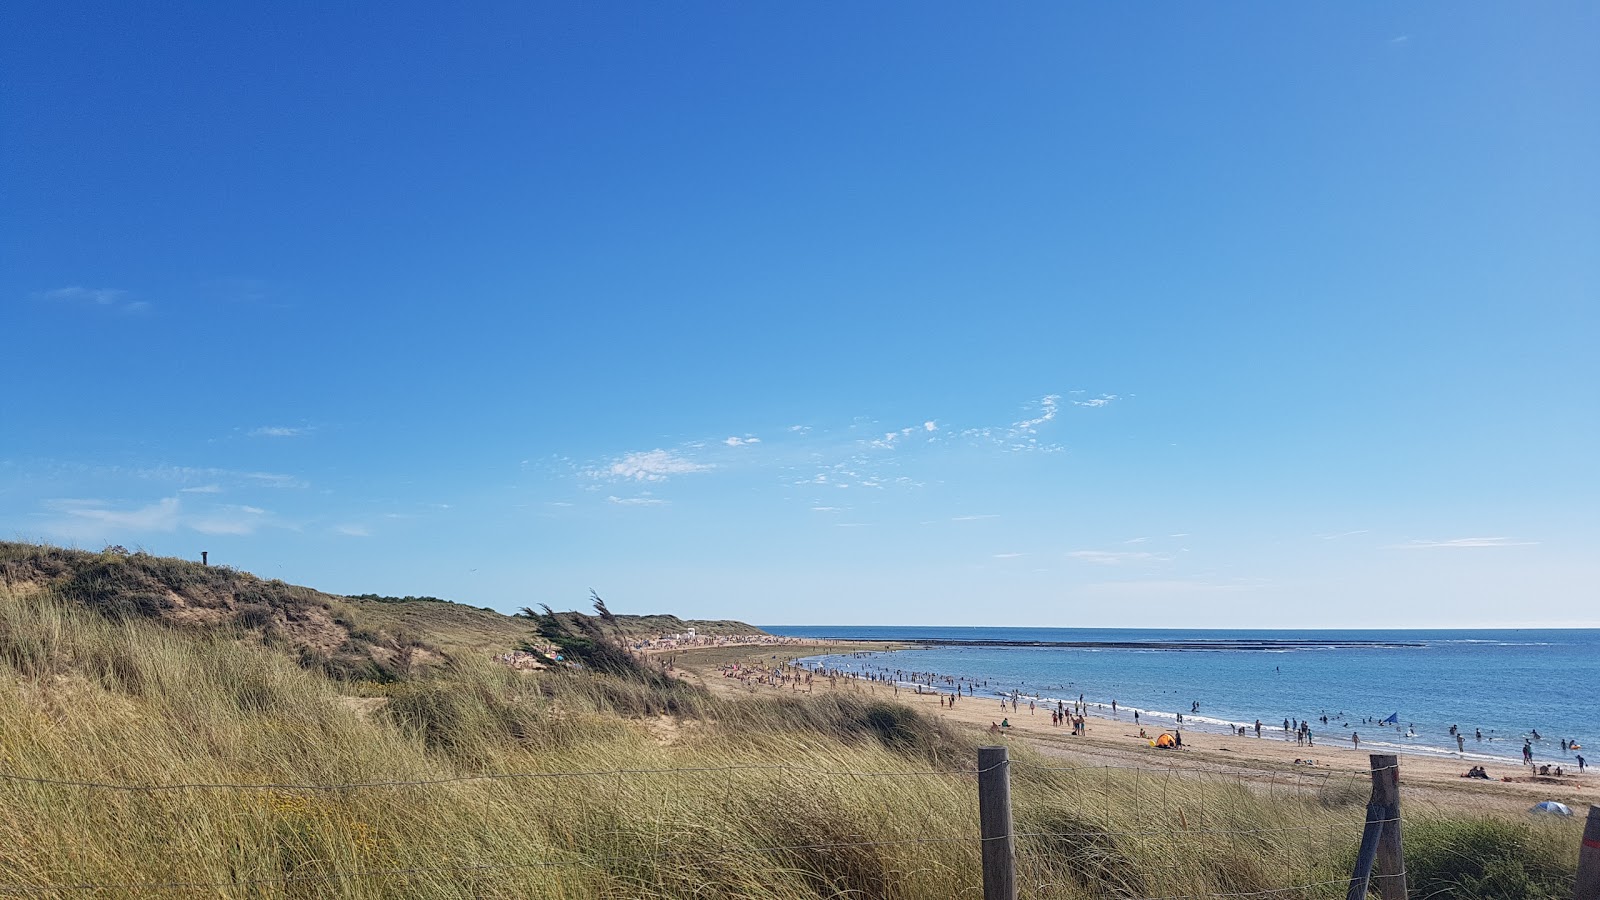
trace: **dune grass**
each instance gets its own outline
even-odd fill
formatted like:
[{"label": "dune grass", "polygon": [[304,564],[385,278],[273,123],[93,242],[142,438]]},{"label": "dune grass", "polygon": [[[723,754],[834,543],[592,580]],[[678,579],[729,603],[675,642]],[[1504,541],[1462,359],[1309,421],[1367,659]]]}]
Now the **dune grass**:
[{"label": "dune grass", "polygon": [[[343,680],[232,627],[196,629],[101,612],[57,591],[0,584],[0,888],[50,896],[147,896],[156,890],[228,897],[944,898],[981,896],[973,745],[938,721],[905,707],[840,694],[722,699],[690,686],[579,672],[520,673],[465,655],[422,676],[381,682]],[[1024,897],[1163,897],[1307,887],[1272,897],[1342,897],[1366,793],[1313,779],[1294,785],[1148,771],[1054,768],[1049,761],[1018,750],[1013,774],[1020,875]],[[1448,822],[1408,824],[1418,877],[1469,892],[1417,896],[1556,896],[1570,886],[1577,842],[1572,828]],[[147,785],[153,790],[126,790],[54,784],[50,780]],[[431,784],[307,787],[397,781],[438,781]],[[1451,861],[1453,853],[1481,861],[1478,871]],[[512,772],[524,777],[448,780]]]}]

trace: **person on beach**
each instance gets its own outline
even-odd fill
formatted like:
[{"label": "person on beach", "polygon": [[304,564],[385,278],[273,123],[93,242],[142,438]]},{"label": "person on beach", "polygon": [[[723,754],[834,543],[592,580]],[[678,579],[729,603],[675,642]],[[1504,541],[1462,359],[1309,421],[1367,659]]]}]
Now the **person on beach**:
[{"label": "person on beach", "polygon": [[1458,753],[1464,753],[1464,736],[1459,733],[1456,735],[1456,739],[1458,746]]},{"label": "person on beach", "polygon": [[1578,768],[1580,773],[1584,771],[1586,763],[1584,757],[1580,754],[1575,757],[1578,764]]},{"label": "person on beach", "polygon": [[1258,740],[1262,734],[1262,723],[1258,718],[1254,724],[1255,733]]},{"label": "person on beach", "polygon": [[1359,750],[1359,742],[1360,744],[1359,734],[1353,731],[1351,737],[1354,747],[1354,749]]},{"label": "person on beach", "polygon": [[1532,765],[1533,754],[1531,744],[1526,738],[1522,753],[1525,765]]}]

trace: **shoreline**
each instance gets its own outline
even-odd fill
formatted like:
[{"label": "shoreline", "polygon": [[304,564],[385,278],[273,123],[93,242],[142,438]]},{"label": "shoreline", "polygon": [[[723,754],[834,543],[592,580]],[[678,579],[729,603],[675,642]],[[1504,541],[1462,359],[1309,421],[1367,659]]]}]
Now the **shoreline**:
[{"label": "shoreline", "polygon": [[1426,643],[1418,641],[1312,639],[1240,639],[1140,641],[1124,641],[996,639],[920,638],[909,642],[917,646],[1012,647],[1088,649],[1118,649],[1160,651],[1193,651],[1220,650],[1270,652],[1301,649],[1386,649],[1423,647]]},{"label": "shoreline", "polygon": [[[1410,753],[1364,740],[1358,750],[1345,741],[1304,747],[1263,730],[1263,736],[1184,728],[1184,749],[1175,751],[1152,748],[1148,742],[1167,728],[1141,722],[1147,734],[1142,739],[1127,707],[1120,707],[1115,715],[1089,702],[1084,736],[1073,735],[1068,725],[1052,725],[1048,709],[1037,703],[1031,714],[1025,697],[1016,711],[1000,711],[999,698],[962,694],[953,707],[945,704],[952,691],[905,683],[872,680],[841,673],[835,678],[817,675],[809,686],[810,692],[850,692],[907,705],[972,735],[981,743],[1022,743],[1045,755],[1095,765],[1130,765],[1197,772],[1246,770],[1272,777],[1295,777],[1312,773],[1363,776],[1370,771],[1369,753],[1395,753],[1401,757],[1406,794],[1442,810],[1523,813],[1540,800],[1558,800],[1576,808],[1587,803],[1600,804],[1600,776],[1588,771],[1540,778],[1518,761]],[[800,659],[829,654],[877,652],[911,645],[864,641],[820,640],[786,647],[792,653],[774,657],[765,646],[739,657],[735,647],[720,653],[680,652],[676,661],[678,675],[722,694],[805,691],[791,686],[747,683],[722,676],[722,667],[736,660],[750,666],[793,665]],[[1489,770],[1490,780],[1461,778],[1470,766],[1481,765]],[[1000,737],[991,736],[990,727],[1008,718],[1010,726]]]},{"label": "shoreline", "polygon": [[[1522,754],[1526,734],[1511,735],[1501,730],[1449,729],[1454,747],[1439,735],[1435,744],[1421,734],[1368,716],[1324,713],[1319,719],[1265,721],[1250,714],[1203,711],[1197,703],[1193,711],[1174,712],[1133,703],[1119,706],[1115,698],[1088,698],[1074,686],[1058,684],[1041,689],[1001,676],[956,675],[899,668],[871,658],[893,650],[951,647],[982,649],[1125,649],[1183,651],[1195,649],[1244,650],[1231,640],[1206,641],[1122,642],[972,640],[956,638],[894,642],[866,639],[849,642],[860,659],[839,667],[839,673],[889,684],[897,677],[900,689],[957,693],[965,699],[994,703],[1002,698],[1036,702],[1047,710],[1064,704],[1067,711],[1095,712],[1100,717],[1161,730],[1211,733],[1235,738],[1282,739],[1303,749],[1346,746],[1358,733],[1362,749],[1424,759],[1525,766]],[[1584,752],[1575,741],[1571,747],[1532,731],[1533,767],[1578,771],[1578,759]],[[1424,646],[1376,641],[1306,641],[1286,639],[1281,643],[1310,649],[1366,649]],[[1310,727],[1311,744],[1296,741],[1302,725]],[[801,658],[809,663],[829,654],[814,654]],[[1242,643],[1257,645],[1264,643],[1253,639]]]}]

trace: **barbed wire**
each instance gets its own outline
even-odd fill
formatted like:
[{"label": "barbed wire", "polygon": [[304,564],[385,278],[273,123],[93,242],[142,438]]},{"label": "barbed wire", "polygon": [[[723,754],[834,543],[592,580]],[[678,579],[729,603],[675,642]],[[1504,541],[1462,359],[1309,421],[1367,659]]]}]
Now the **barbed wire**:
[{"label": "barbed wire", "polygon": [[581,857],[565,860],[539,860],[510,863],[454,864],[394,868],[338,870],[326,872],[287,873],[280,876],[230,879],[226,881],[87,882],[59,884],[0,883],[0,893],[34,893],[47,891],[124,889],[130,890],[199,889],[322,881],[350,880],[358,878],[536,869],[543,868],[585,868],[606,864],[642,862],[681,855],[698,862],[771,853],[803,851],[821,851],[880,846],[970,843],[982,844],[987,840],[1003,840],[1005,836],[987,839],[970,835],[959,836],[824,842],[804,844],[764,846],[714,851],[675,850],[625,856]]},{"label": "barbed wire", "polygon": [[[124,882],[32,883],[0,883],[0,893],[23,894],[63,891],[130,890],[153,891],[206,890],[225,888],[429,875],[446,875],[556,868],[596,868],[623,863],[639,863],[680,856],[695,862],[791,852],[815,852],[858,848],[915,845],[977,844],[1006,839],[1096,836],[1131,836],[1170,833],[1156,830],[1087,830],[1079,832],[1038,831],[1020,832],[988,838],[971,835],[803,843],[705,851],[690,849],[664,850],[657,853],[524,861],[512,863],[465,863],[422,866],[287,873],[278,876],[206,881],[191,880]],[[1268,889],[1220,893],[1189,893],[1148,897],[1143,900],[1183,900],[1264,897],[1350,883],[1347,878]],[[1323,825],[1249,829],[1183,829],[1182,834],[1231,835],[1321,829]],[[1051,883],[1041,882],[1036,886],[1045,887]],[[1382,822],[1399,821],[1396,817]]]},{"label": "barbed wire", "polygon": [[[1344,879],[1321,881],[1276,888],[1255,890],[1251,891],[1188,893],[1153,896],[1140,895],[1138,900],[1237,900],[1241,898],[1264,897],[1336,887],[1343,889],[1348,887],[1350,879]],[[1032,886],[1039,889],[1044,889],[1068,885],[1064,882],[1039,882]]]},{"label": "barbed wire", "polygon": [[[1315,831],[1326,830],[1329,826],[1326,822],[1308,825],[1294,826],[1280,826],[1245,829],[1192,828],[1184,827],[1173,829],[1142,829],[1120,830],[1085,829],[1074,831],[1053,831],[1013,832],[1015,838],[1068,837],[1119,837],[1156,836],[1168,834],[1199,835],[1242,835],[1278,833],[1292,831]],[[1399,817],[1375,820],[1384,824],[1399,822]]]},{"label": "barbed wire", "polygon": [[1350,879],[1345,878],[1289,886],[1280,888],[1262,889],[1249,891],[1190,893],[1142,897],[1138,900],[1225,900],[1225,898],[1240,898],[1265,897],[1334,886],[1348,886]]},{"label": "barbed wire", "polygon": [[[438,785],[517,779],[612,778],[653,775],[752,772],[791,772],[823,777],[874,778],[946,776],[971,777],[1004,767],[1047,772],[1127,772],[1201,779],[1262,777],[1261,770],[1208,770],[1183,767],[1154,768],[1110,765],[1053,766],[1009,759],[986,767],[897,771],[867,771],[784,764],[732,764],[713,766],[602,769],[573,771],[480,773],[430,778],[334,783],[257,783],[201,782],[163,784],[59,779],[0,772],[0,781],[48,786],[149,793],[214,790],[261,791],[332,791]],[[624,856],[580,856],[499,863],[442,863],[437,865],[287,873],[270,877],[236,878],[225,881],[164,881],[97,883],[0,883],[0,893],[19,894],[67,891],[129,890],[164,891],[197,890],[372,878],[463,875],[473,873],[547,868],[600,869],[618,864],[639,864],[675,856],[693,862],[791,852],[812,852],[901,845],[970,843],[982,846],[986,839],[971,835],[841,841],[698,851],[688,848]],[[1328,831],[1330,840],[1345,822],[1230,829],[1205,827],[1204,797],[1201,793],[1201,826],[1150,828],[1017,831],[989,840],[1151,836],[1155,835],[1237,837],[1274,833]],[[1185,894],[1146,898],[1152,900],[1267,897],[1349,883],[1347,878],[1271,889],[1227,893]],[[1316,776],[1327,779],[1342,773],[1354,780],[1365,773],[1293,772],[1297,777]],[[1111,785],[1109,780],[1104,788],[1110,803]],[[1399,818],[1386,818],[1381,823],[1399,822]]]},{"label": "barbed wire", "polygon": [[888,777],[965,776],[982,774],[996,767],[883,772],[827,769],[787,764],[732,764],[721,766],[604,769],[556,772],[520,772],[484,773],[417,779],[404,779],[335,783],[259,783],[201,782],[164,784],[156,783],[127,783],[53,778],[0,772],[0,780],[45,785],[134,792],[152,792],[196,790],[334,791],[356,789],[443,785],[479,781],[570,778],[596,778],[664,774],[748,771],[781,771],[835,777],[883,778]]},{"label": "barbed wire", "polygon": [[[56,891],[131,890],[206,890],[220,888],[324,882],[423,875],[441,875],[554,868],[591,868],[599,865],[660,859],[675,853],[665,852],[628,856],[590,857],[567,860],[542,860],[511,863],[453,864],[444,865],[290,873],[278,876],[205,881],[86,882],[45,884],[37,883],[0,883],[0,892],[20,894]],[[846,841],[757,847],[708,853],[690,851],[687,855],[699,861],[793,851],[819,851],[879,846],[973,843],[1004,839],[967,836],[864,841]],[[1337,885],[1348,885],[1351,879],[1344,878],[1276,888],[1231,892],[1189,893],[1140,898],[1144,900],[1187,900],[1262,897]],[[1055,882],[1037,882],[1036,887],[1052,887]]]},{"label": "barbed wire", "polygon": [[[872,778],[954,776],[976,776],[1004,766],[1050,772],[1131,772],[1205,778],[1271,777],[1269,773],[1245,770],[1202,770],[1105,765],[1056,767],[1031,764],[1012,760],[985,767],[899,771],[838,770],[788,764],[733,764],[718,766],[601,769],[551,772],[515,772],[481,773],[413,779],[394,779],[348,782],[210,782],[138,783],[56,778],[0,771],[0,781],[50,786],[146,793],[197,790],[220,790],[310,792],[448,785],[481,781],[586,778],[749,771],[789,772],[830,777]],[[1330,778],[1337,774],[1354,778],[1361,773],[1302,773],[1308,776]]]},{"label": "barbed wire", "polygon": [[1181,772],[1189,774],[1251,777],[1256,778],[1271,778],[1289,775],[1326,778],[1365,775],[1399,768],[1398,764],[1386,766],[1358,769],[1323,771],[1296,769],[1283,772],[1269,770],[1240,768],[1207,769],[1196,766],[1187,767],[1174,765],[1161,767],[1125,766],[1102,764],[1066,766],[1043,765],[1021,760],[1010,760],[1010,766],[1038,771],[1066,772],[1104,769],[1149,772]]}]

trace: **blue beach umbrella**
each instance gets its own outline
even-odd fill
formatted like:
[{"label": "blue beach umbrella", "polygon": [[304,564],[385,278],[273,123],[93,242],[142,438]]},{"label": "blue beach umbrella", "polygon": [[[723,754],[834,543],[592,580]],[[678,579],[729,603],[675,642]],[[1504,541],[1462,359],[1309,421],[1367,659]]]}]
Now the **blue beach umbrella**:
[{"label": "blue beach umbrella", "polygon": [[1553,801],[1543,801],[1531,808],[1529,812],[1565,816],[1571,816],[1573,812],[1564,804]]}]

